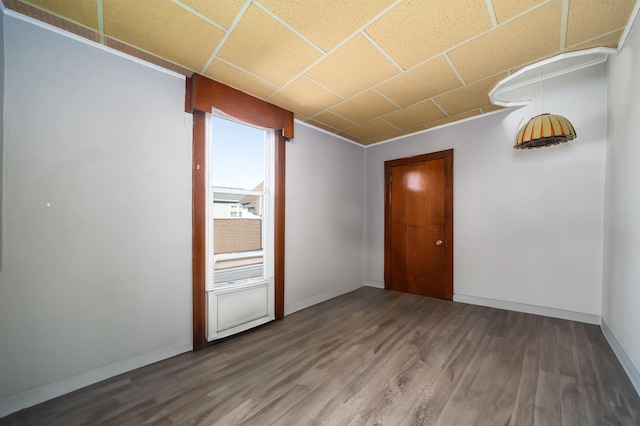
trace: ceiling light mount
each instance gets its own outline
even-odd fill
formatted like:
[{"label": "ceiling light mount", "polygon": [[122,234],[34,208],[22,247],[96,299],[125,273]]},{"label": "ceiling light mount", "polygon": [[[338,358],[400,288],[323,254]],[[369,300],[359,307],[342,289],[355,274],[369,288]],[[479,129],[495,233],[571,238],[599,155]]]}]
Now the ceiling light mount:
[{"label": "ceiling light mount", "polygon": [[[572,124],[564,116],[546,113],[543,113],[532,118],[517,132],[515,140],[514,149],[527,149],[543,147],[555,145],[573,140],[576,136],[575,130]],[[544,66],[540,66],[540,92],[541,110],[544,111]]]}]

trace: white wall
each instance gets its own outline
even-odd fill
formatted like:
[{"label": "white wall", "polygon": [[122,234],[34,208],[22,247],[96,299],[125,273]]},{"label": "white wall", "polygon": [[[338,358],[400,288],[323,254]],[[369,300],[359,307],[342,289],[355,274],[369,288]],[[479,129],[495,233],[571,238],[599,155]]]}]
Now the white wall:
[{"label": "white wall", "polygon": [[[605,221],[603,299],[602,317],[605,334],[609,331],[625,353],[617,351],[636,388],[640,392],[640,300],[640,148],[637,126],[640,121],[640,83],[637,78],[640,73],[640,30],[636,22],[619,56],[610,58],[609,69],[608,128],[605,197]],[[616,350],[616,342],[610,338],[612,345]]]},{"label": "white wall", "polygon": [[[54,396],[61,389],[70,389],[105,377],[191,348],[191,116],[184,113],[184,79],[131,61],[7,15],[4,24],[5,69],[3,267],[0,278],[0,417],[23,404]],[[43,386],[54,382],[60,385],[55,389]]]},{"label": "white wall", "polygon": [[[565,115],[577,128],[578,138],[571,143],[535,150],[513,150],[513,139],[521,121],[540,113],[540,104],[536,102],[524,108],[499,113],[368,148],[366,152],[366,258],[365,280],[371,284],[383,285],[384,245],[383,162],[387,160],[454,148],[454,291],[457,301],[467,297],[489,299],[580,313],[597,323],[601,307],[602,252],[606,106],[606,67],[601,65],[569,75],[545,81],[545,111]],[[529,89],[534,99],[539,99],[539,85]]]},{"label": "white wall", "polygon": [[[4,92],[4,70],[5,66],[4,55],[4,15],[2,12],[4,7],[1,1],[0,2],[0,97],[0,117],[4,117],[4,96],[2,95]],[[3,216],[3,180],[1,177],[0,180],[0,271],[2,270],[3,234],[2,230]],[[4,132],[4,118],[0,122],[0,176],[3,176],[3,156],[4,148],[3,150]]]},{"label": "white wall", "polygon": [[285,313],[287,314],[358,288],[363,284],[364,208],[364,148],[300,123],[296,122],[294,139],[287,144],[285,243]]}]

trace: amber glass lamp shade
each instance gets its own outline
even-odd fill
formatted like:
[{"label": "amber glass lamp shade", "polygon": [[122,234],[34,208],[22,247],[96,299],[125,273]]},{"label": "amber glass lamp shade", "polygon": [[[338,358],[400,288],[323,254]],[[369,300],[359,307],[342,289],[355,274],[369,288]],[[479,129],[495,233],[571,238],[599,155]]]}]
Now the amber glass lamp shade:
[{"label": "amber glass lamp shade", "polygon": [[576,137],[576,133],[574,127],[565,117],[548,113],[539,115],[530,119],[518,132],[515,140],[514,149],[528,149],[549,146],[570,141]]}]

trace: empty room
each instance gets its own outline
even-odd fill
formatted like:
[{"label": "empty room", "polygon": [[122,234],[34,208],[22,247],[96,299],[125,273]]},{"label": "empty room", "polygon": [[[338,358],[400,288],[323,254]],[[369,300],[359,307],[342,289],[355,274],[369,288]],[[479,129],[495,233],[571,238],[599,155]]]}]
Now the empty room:
[{"label": "empty room", "polygon": [[640,140],[634,127],[640,122],[640,3],[632,0],[307,0],[0,0],[1,173],[0,190],[0,425],[240,425],[640,425]]}]

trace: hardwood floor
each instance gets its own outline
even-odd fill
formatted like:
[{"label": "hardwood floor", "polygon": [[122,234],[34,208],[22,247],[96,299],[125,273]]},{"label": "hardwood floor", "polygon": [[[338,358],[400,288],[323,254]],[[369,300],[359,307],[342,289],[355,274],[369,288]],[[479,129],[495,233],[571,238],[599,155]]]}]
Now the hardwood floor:
[{"label": "hardwood floor", "polygon": [[1,425],[134,425],[192,425],[199,424],[304,425],[309,424],[354,425],[640,425],[640,399],[597,326],[440,300],[365,287],[196,352],[184,354],[116,377],[0,419]]}]

